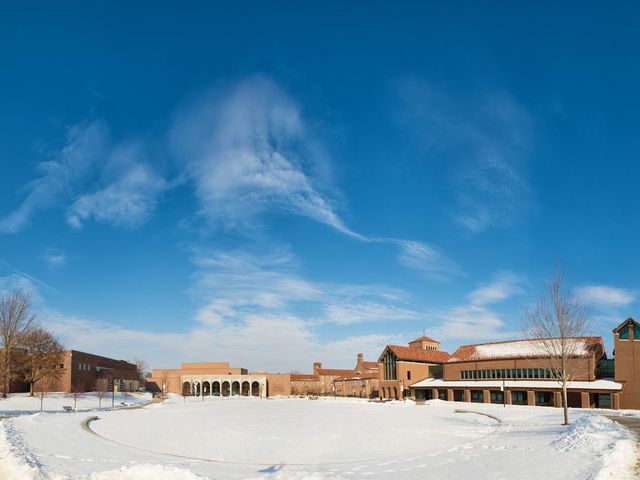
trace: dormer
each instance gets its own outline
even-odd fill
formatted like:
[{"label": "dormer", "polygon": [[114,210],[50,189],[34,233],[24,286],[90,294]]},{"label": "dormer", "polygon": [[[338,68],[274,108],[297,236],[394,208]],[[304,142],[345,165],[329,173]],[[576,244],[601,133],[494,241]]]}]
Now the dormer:
[{"label": "dormer", "polygon": [[630,317],[623,322],[617,327],[613,330],[614,336],[614,340],[627,341],[633,341],[635,340],[640,341],[640,324],[636,320]]}]

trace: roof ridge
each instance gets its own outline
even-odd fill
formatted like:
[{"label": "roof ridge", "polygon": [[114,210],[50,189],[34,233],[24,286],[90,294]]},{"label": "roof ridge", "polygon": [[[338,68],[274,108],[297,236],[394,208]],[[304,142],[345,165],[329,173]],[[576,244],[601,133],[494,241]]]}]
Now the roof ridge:
[{"label": "roof ridge", "polygon": [[[522,342],[532,341],[553,340],[559,339],[562,337],[550,337],[546,338],[519,339],[512,340],[508,340],[470,344],[460,345],[456,350],[466,347],[473,347],[487,345],[502,344]],[[575,336],[565,337],[568,339],[602,339],[602,336],[592,335],[586,335],[584,336]]]}]

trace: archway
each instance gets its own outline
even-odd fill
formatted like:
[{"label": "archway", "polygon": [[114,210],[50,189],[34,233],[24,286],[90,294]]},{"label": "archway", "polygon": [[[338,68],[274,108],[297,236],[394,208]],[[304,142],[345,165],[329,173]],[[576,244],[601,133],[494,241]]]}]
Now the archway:
[{"label": "archway", "polygon": [[222,384],[222,396],[229,396],[230,394],[230,385],[228,381],[224,381]]},{"label": "archway", "polygon": [[232,387],[231,392],[232,396],[236,396],[239,395],[240,391],[240,384],[237,380],[232,383]]},{"label": "archway", "polygon": [[182,389],[182,395],[185,396],[190,396],[191,394],[191,384],[187,381],[186,380],[183,384]]},{"label": "archway", "polygon": [[398,400],[397,387],[393,387],[393,398],[396,400]]},{"label": "archway", "polygon": [[212,384],[212,395],[216,396],[220,396],[220,384],[218,381],[214,381]]},{"label": "archway", "polygon": [[203,393],[203,395],[210,395],[211,393],[210,389],[210,385],[209,381],[204,381],[202,385]]},{"label": "archway", "polygon": [[250,392],[250,385],[248,381],[244,381],[242,384],[242,395],[245,396],[249,396]]},{"label": "archway", "polygon": [[200,383],[196,381],[193,385],[193,395],[198,396],[200,396],[201,388],[201,387]]},{"label": "archway", "polygon": [[255,381],[253,381],[251,387],[251,395],[254,396],[260,396],[260,387],[259,382]]}]

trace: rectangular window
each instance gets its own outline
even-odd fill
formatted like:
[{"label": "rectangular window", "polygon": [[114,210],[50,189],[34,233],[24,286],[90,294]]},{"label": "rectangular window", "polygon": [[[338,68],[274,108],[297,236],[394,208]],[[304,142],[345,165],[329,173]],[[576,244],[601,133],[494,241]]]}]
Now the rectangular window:
[{"label": "rectangular window", "polygon": [[411,380],[411,371],[407,371],[407,379],[410,380]]}]

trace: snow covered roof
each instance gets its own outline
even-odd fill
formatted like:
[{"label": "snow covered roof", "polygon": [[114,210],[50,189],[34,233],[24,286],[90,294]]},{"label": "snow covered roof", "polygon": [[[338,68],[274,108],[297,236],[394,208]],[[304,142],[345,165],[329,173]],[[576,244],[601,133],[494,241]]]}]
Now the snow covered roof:
[{"label": "snow covered roof", "polygon": [[[411,385],[411,387],[420,388],[501,388],[503,385],[503,380],[475,380],[447,381],[440,379],[427,378]],[[595,390],[618,391],[622,389],[622,384],[609,380],[600,379],[593,381],[576,381],[568,383],[568,389]],[[560,388],[559,384],[553,380],[506,380],[504,384],[507,388],[536,389],[540,389],[551,388],[556,389]]]},{"label": "snow covered roof", "polygon": [[[558,345],[559,339],[542,339],[540,340],[521,340],[498,342],[482,344],[466,345],[459,347],[451,356],[449,362],[459,362],[504,359],[533,358],[548,357],[549,343]],[[590,354],[599,348],[603,350],[602,341],[602,337],[574,337],[570,339],[572,342],[572,356],[585,356]]]}]

